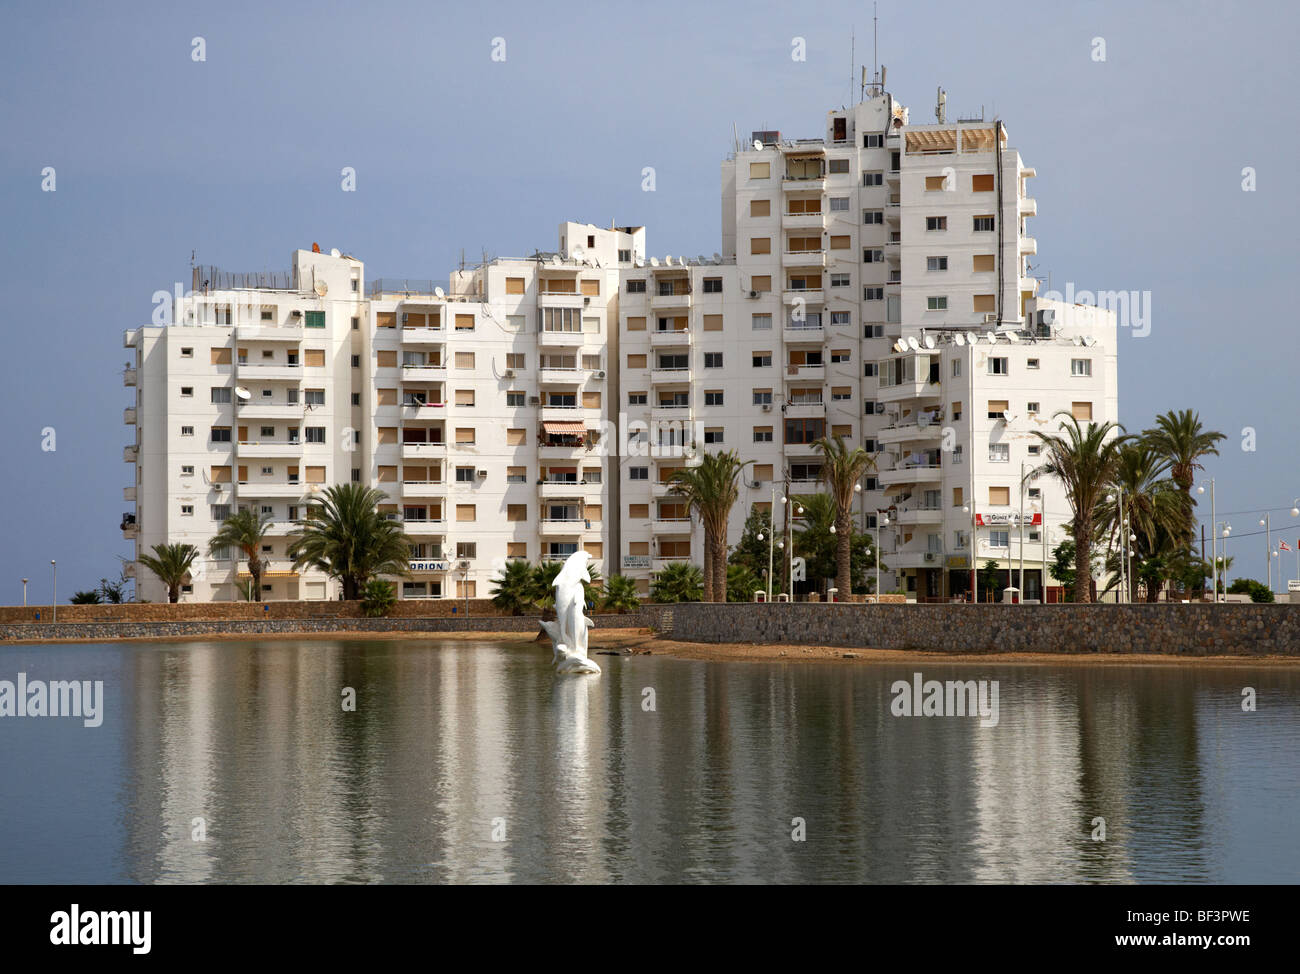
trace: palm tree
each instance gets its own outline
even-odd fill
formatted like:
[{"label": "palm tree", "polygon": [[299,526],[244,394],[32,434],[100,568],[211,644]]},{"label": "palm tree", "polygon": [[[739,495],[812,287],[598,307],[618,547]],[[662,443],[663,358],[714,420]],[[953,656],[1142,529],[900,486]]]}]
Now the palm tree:
[{"label": "palm tree", "polygon": [[606,610],[621,614],[641,608],[641,604],[634,580],[626,576],[616,574],[611,576],[606,582],[601,607]]},{"label": "palm tree", "polygon": [[252,601],[261,601],[261,576],[264,564],[260,556],[263,541],[272,520],[269,516],[258,514],[247,508],[237,511],[226,518],[218,532],[209,542],[209,554],[213,555],[224,549],[235,547],[247,558],[249,571],[252,578]]},{"label": "palm tree", "polygon": [[534,585],[533,570],[525,560],[512,560],[507,563],[499,576],[493,580],[496,587],[492,593],[491,599],[494,605],[517,616],[534,606]]},{"label": "palm tree", "polygon": [[1056,477],[1062,484],[1073,513],[1072,536],[1075,546],[1074,601],[1087,603],[1092,601],[1092,552],[1098,508],[1116,475],[1122,448],[1129,438],[1122,434],[1123,427],[1111,421],[1099,424],[1089,422],[1085,428],[1068,412],[1062,411],[1055,415],[1063,418],[1059,428],[1061,432],[1050,434],[1034,431],[1048,459],[1026,475],[1029,480],[1045,474]]},{"label": "palm tree", "polygon": [[179,543],[172,544],[156,544],[152,547],[153,555],[141,554],[137,560],[152,572],[168,588],[168,601],[176,604],[179,600],[180,588],[186,581],[194,561],[199,556],[199,551],[194,545]]},{"label": "palm tree", "polygon": [[751,461],[742,461],[734,450],[710,454],[706,452],[697,464],[676,470],[669,479],[670,493],[685,498],[689,507],[700,518],[705,530],[705,570],[703,574],[704,601],[726,601],[727,530],[731,511],[739,497],[738,476]]},{"label": "palm tree", "polygon": [[367,581],[379,575],[407,576],[410,553],[409,541],[399,523],[379,515],[378,504],[387,498],[381,490],[358,483],[348,483],[326,487],[321,498],[310,503],[302,523],[302,537],[288,550],[296,570],[309,565],[340,581],[345,600],[359,599]]},{"label": "palm tree", "polygon": [[658,574],[651,588],[651,599],[657,603],[672,603],[701,601],[704,579],[700,568],[693,563],[675,562],[670,564]]},{"label": "palm tree", "polygon": [[1187,519],[1182,538],[1189,544],[1194,533],[1194,525],[1191,510],[1195,503],[1190,494],[1194,482],[1196,471],[1204,468],[1200,458],[1220,455],[1216,443],[1226,437],[1222,432],[1204,430],[1197,413],[1189,409],[1178,411],[1171,410],[1157,417],[1155,427],[1143,431],[1142,438],[1157,452],[1168,460],[1172,479],[1187,498]]},{"label": "palm tree", "polygon": [[822,478],[829,488],[836,505],[835,529],[837,544],[836,562],[837,566],[836,585],[841,598],[847,600],[852,591],[851,554],[852,526],[852,506],[856,492],[861,490],[860,482],[865,473],[876,468],[873,457],[860,447],[848,448],[841,437],[824,437],[814,444],[822,453]]},{"label": "palm tree", "polygon": [[1171,552],[1173,540],[1181,537],[1188,518],[1187,497],[1172,479],[1164,476],[1172,463],[1143,438],[1126,442],[1121,448],[1110,492],[1097,507],[1097,533],[1110,536],[1118,548],[1123,549],[1123,538],[1118,537],[1122,524],[1139,539],[1129,546],[1129,563],[1126,569],[1129,580],[1128,600],[1134,601],[1139,573],[1135,570],[1138,562]]}]

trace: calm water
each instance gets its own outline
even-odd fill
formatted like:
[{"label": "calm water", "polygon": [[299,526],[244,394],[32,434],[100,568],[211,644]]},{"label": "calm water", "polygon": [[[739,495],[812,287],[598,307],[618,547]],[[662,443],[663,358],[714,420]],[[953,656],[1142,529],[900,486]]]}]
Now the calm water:
[{"label": "calm water", "polygon": [[[0,882],[655,882],[659,881],[1072,882],[1294,882],[1299,879],[1300,669],[1249,667],[775,664],[717,664],[652,657],[600,657],[601,678],[557,677],[548,667],[549,649],[479,643],[315,641],[301,642],[0,647],[0,680],[102,679],[107,715],[97,730],[72,719],[0,718]],[[999,680],[999,724],[984,729],[972,718],[897,718],[890,715],[890,684],[920,669],[926,678]],[[1257,688],[1258,712],[1241,712],[1242,686]],[[357,689],[356,712],[341,709],[342,687]],[[1106,818],[1107,841],[1091,841],[1092,819]],[[806,821],[806,842],[790,839],[795,817]],[[190,838],[196,817],[206,820],[206,842]],[[642,709],[646,687],[654,690],[655,711]]]}]

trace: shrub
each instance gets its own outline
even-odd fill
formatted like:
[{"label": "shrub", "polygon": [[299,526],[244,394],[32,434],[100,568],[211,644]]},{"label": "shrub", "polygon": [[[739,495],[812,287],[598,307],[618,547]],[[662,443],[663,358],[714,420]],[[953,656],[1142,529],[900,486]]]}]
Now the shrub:
[{"label": "shrub", "polygon": [[365,584],[362,594],[361,610],[366,617],[379,617],[386,616],[395,604],[396,600],[395,587],[390,583],[380,579],[372,579]]}]

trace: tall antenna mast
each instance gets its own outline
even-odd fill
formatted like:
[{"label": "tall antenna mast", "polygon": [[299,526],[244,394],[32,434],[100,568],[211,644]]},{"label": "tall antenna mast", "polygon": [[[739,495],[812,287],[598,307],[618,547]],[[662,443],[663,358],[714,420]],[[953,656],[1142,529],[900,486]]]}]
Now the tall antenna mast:
[{"label": "tall antenna mast", "polygon": [[877,9],[877,4],[873,1],[873,83],[878,80],[878,72],[879,68],[878,61],[878,33],[877,28],[878,24]]},{"label": "tall antenna mast", "polygon": [[852,99],[852,89],[854,77],[854,70],[856,65],[855,50],[855,29],[851,29],[851,48],[850,71],[850,104],[853,104]]}]

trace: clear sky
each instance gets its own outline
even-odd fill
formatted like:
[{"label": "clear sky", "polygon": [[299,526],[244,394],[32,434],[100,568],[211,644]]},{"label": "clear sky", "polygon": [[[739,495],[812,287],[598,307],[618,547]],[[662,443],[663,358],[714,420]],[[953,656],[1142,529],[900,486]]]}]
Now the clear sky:
[{"label": "clear sky", "polygon": [[[11,518],[0,545],[0,603],[21,599],[20,577],[33,578],[32,600],[49,601],[50,558],[59,559],[61,598],[115,574],[130,548],[118,528],[132,467],[126,465],[122,330],[149,322],[152,292],[187,280],[190,257],[231,270],[287,270],[291,251],[318,241],[364,259],[367,275],[445,279],[461,254],[516,256],[554,247],[560,220],[647,225],[649,253],[694,255],[719,249],[719,162],[732,147],[732,130],[777,129],[792,137],[822,136],[825,112],[857,98],[849,37],[856,30],[856,64],[872,63],[870,3],[477,3],[7,3],[0,12],[0,277],[6,298],[0,497]],[[931,122],[937,85],[947,89],[949,116],[999,115],[1028,166],[1040,215],[1029,222],[1040,247],[1034,272],[1063,287],[1150,292],[1150,334],[1120,338],[1120,419],[1134,431],[1168,408],[1197,408],[1206,424],[1228,434],[1221,459],[1211,460],[1220,515],[1233,523],[1234,573],[1263,578],[1266,546],[1257,521],[1266,507],[1296,549],[1300,524],[1287,513],[1300,487],[1295,439],[1300,388],[1293,287],[1297,246],[1296,4],[1292,3],[906,3],[880,2],[879,50],[890,89],[918,122]],[[355,167],[357,192],[340,191],[342,167]],[[642,192],[643,166],[656,167],[657,191]],[[41,191],[44,168],[55,167],[55,192]],[[806,61],[791,59],[795,37],[806,39]],[[1255,169],[1256,191],[1243,192],[1243,168]],[[193,38],[205,39],[206,61],[192,60]],[[55,451],[41,449],[46,427],[56,430]],[[492,59],[494,38],[505,39],[505,61]],[[1293,554],[1283,556],[1284,578],[1296,575]]]}]

